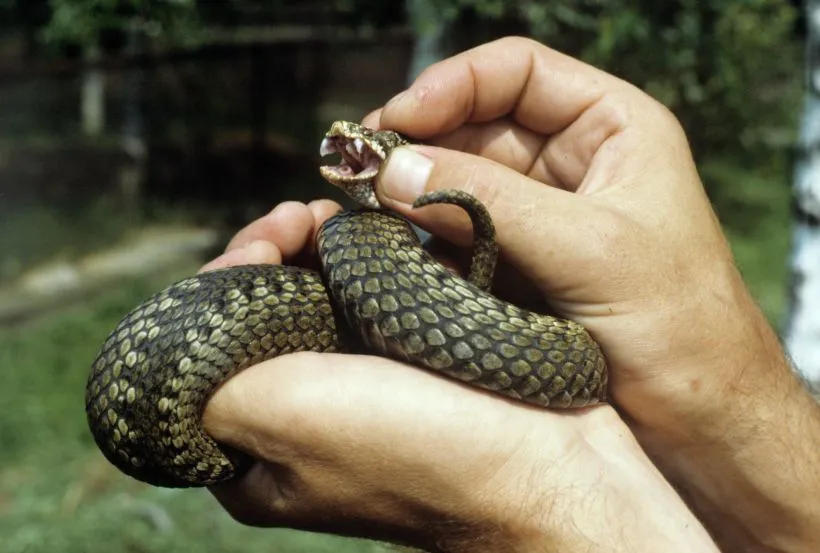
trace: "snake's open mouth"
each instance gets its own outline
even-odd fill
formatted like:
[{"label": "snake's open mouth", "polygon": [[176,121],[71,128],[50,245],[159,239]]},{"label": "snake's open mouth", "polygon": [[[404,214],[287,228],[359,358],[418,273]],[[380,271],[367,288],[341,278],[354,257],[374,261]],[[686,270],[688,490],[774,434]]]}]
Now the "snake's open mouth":
[{"label": "snake's open mouth", "polygon": [[381,165],[393,149],[406,143],[399,133],[388,130],[374,130],[355,123],[344,121],[336,121],[331,126],[320,146],[320,153],[322,157],[337,153],[341,155],[341,162],[337,165],[320,166],[320,172],[324,179],[342,190],[360,205],[374,210],[382,207],[375,193],[376,179]]},{"label": "snake's open mouth", "polygon": [[322,175],[332,182],[357,180],[362,181],[370,180],[377,175],[382,159],[362,138],[351,138],[340,136],[328,136],[321,142],[320,155],[324,157],[336,153],[341,153],[341,163],[337,165],[325,165],[320,168]]}]

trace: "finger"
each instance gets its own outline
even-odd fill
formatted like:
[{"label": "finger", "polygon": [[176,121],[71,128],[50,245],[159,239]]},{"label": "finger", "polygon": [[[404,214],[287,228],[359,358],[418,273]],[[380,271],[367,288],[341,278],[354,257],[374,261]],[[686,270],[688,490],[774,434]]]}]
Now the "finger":
[{"label": "finger", "polygon": [[315,230],[318,231],[319,227],[329,218],[339,212],[342,208],[337,202],[325,199],[311,201],[307,206],[313,217]]},{"label": "finger", "polygon": [[261,527],[285,527],[291,529],[402,543],[413,543],[420,547],[425,542],[425,521],[400,505],[380,497],[365,497],[368,493],[367,486],[344,482],[344,477],[333,474],[333,467],[311,466],[308,460],[302,458],[291,468],[282,464],[263,461],[257,462],[243,477],[208,488],[218,501],[233,518],[245,525]]},{"label": "finger", "polygon": [[418,77],[411,87],[388,102],[381,115],[381,126],[422,138],[451,132],[467,122],[485,122],[510,114],[515,121],[537,133],[552,134],[564,129],[582,113],[611,91],[631,89],[638,95],[642,94],[626,82],[529,39],[512,37],[485,44],[431,66]]},{"label": "finger", "polygon": [[315,200],[306,205],[306,210],[310,224],[305,223],[302,229],[306,234],[297,253],[288,257],[287,260],[289,264],[315,269],[319,269],[319,261],[316,249],[316,234],[324,221],[339,211],[341,208],[338,203],[325,199],[320,200]]},{"label": "finger", "polygon": [[451,133],[439,136],[429,142],[435,146],[477,155],[502,164],[520,173],[547,184],[569,188],[572,186],[568,183],[564,183],[562,178],[554,173],[551,167],[538,161],[548,141],[547,137],[532,131],[508,119],[504,118],[484,123],[472,123],[464,124]]},{"label": "finger", "polygon": [[[571,184],[565,183],[562,175],[556,173],[548,163],[539,163],[539,157],[548,142],[545,137],[505,118],[490,122],[464,124],[452,132],[434,137],[425,143],[433,145],[474,154],[503,164],[523,174],[550,185],[572,188]],[[369,114],[363,121],[363,125],[372,128],[380,128],[381,108]],[[580,138],[588,142],[601,134],[602,124],[595,126],[595,133],[580,133]],[[567,156],[560,156],[561,161],[567,162]],[[577,176],[579,171],[573,171],[573,175]],[[588,163],[587,158],[580,163]]]},{"label": "finger", "polygon": [[[585,201],[577,194],[543,185],[493,161],[468,154],[432,147],[398,149],[393,152],[378,182],[379,199],[388,207],[407,216],[434,235],[442,237],[460,246],[469,246],[472,241],[472,227],[468,217],[462,210],[449,206],[431,206],[414,210],[409,204],[422,193],[445,188],[456,188],[466,191],[481,201],[491,213],[497,232],[497,240],[505,259],[530,278],[539,279],[537,287],[554,292],[570,285],[578,286],[584,281],[579,275],[590,274],[589,267],[594,266],[608,253],[602,235],[617,233],[618,213],[606,203]],[[544,274],[545,265],[550,266],[549,274]]]},{"label": "finger", "polygon": [[253,242],[262,240],[270,242],[278,248],[284,258],[292,257],[301,251],[313,236],[314,220],[312,213],[305,204],[297,202],[285,202],[278,205],[269,213],[253,222],[238,232],[226,247],[227,251],[244,247]]},{"label": "finger", "polygon": [[375,129],[381,128],[379,127],[382,108],[377,108],[379,109],[374,110],[369,113],[363,118],[361,122],[363,126]]},{"label": "finger", "polygon": [[241,265],[254,264],[278,264],[282,263],[282,256],[280,250],[273,244],[264,240],[257,240],[243,247],[232,249],[206,264],[201,268],[199,272],[205,272],[221,268]]},{"label": "finger", "polygon": [[[368,440],[393,440],[393,428],[419,416],[419,401],[430,405],[424,416],[434,420],[442,414],[454,415],[453,410],[466,409],[465,401],[473,408],[497,401],[486,394],[416,368],[380,357],[344,354],[301,352],[275,358],[251,367],[226,382],[209,401],[203,415],[203,423],[207,432],[217,440],[271,461],[282,461],[297,448],[309,449],[317,440],[317,431],[322,440],[336,433],[342,434],[352,429],[351,425],[367,428]],[[334,455],[348,456],[347,443],[327,444]],[[387,413],[381,420],[374,421],[370,414],[383,410]],[[413,432],[428,432],[413,424]],[[278,436],[276,441],[266,440],[272,436]],[[414,437],[424,442],[421,435]]]},{"label": "finger", "polygon": [[[463,125],[453,132],[429,141],[433,145],[476,155],[494,161],[542,183],[574,192],[587,193],[617,180],[619,174],[629,173],[652,164],[651,156],[662,143],[679,139],[676,133],[660,133],[650,142],[654,147],[639,149],[634,137],[657,130],[658,117],[652,118],[650,113],[643,112],[647,119],[653,119],[656,125],[652,130],[636,128],[630,120],[623,115],[624,108],[613,101],[597,105],[582,114],[564,130],[552,136],[544,136],[506,118],[484,123],[472,123]],[[607,154],[614,149],[622,152],[631,149],[629,156],[619,155],[612,164]],[[600,166],[607,169],[606,178],[601,178]]]},{"label": "finger", "polygon": [[[209,435],[262,461],[243,478],[214,489],[225,505],[245,523],[299,525],[329,517],[400,523],[407,510],[397,510],[393,521],[390,510],[407,506],[391,502],[406,493],[409,485],[418,499],[440,513],[447,510],[444,490],[465,472],[484,482],[511,460],[511,452],[519,451],[523,442],[538,443],[543,456],[559,458],[578,437],[572,419],[566,419],[563,414],[531,408],[406,365],[378,357],[303,352],[278,358],[249,368],[225,383],[207,404],[202,421]],[[531,439],[538,428],[551,424],[555,426],[549,445]],[[377,486],[365,485],[376,475]],[[495,440],[482,440],[487,435],[500,437]],[[415,477],[423,470],[424,478]]]},{"label": "finger", "polygon": [[288,473],[274,463],[258,461],[243,476],[226,482],[211,486],[209,490],[232,517],[244,525],[262,527],[285,526],[289,519],[280,511],[286,511],[282,507],[283,499],[282,489],[288,487]]},{"label": "finger", "polygon": [[431,66],[404,92],[393,98],[380,112],[378,126],[398,131],[417,139],[435,138],[431,143],[478,154],[500,162],[545,183],[577,191],[581,186],[598,187],[618,176],[604,173],[593,163],[595,156],[608,153],[617,157],[623,173],[639,172],[653,157],[660,143],[685,152],[685,138],[679,124],[667,109],[649,96],[628,83],[531,40],[513,37],[486,44]]}]

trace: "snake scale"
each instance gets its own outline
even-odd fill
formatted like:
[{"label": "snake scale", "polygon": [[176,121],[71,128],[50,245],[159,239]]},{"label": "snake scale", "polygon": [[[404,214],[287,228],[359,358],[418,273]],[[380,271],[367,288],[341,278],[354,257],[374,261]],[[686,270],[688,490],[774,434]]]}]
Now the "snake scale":
[{"label": "snake scale", "polygon": [[374,131],[350,122],[335,122],[322,142],[321,155],[341,153],[341,164],[321,167],[323,178],[340,187],[365,207],[333,216],[322,225],[316,239],[323,272],[281,265],[250,265],[214,270],[180,281],[142,303],[122,319],[104,343],[92,367],[86,389],[86,413],[94,439],[108,460],[129,476],[157,486],[174,487],[206,486],[241,475],[252,463],[246,455],[214,442],[202,429],[199,418],[209,397],[223,382],[243,369],[272,357],[298,351],[370,353],[396,359],[508,397],[545,407],[566,408],[592,405],[606,399],[607,369],[601,350],[581,325],[555,317],[534,313],[497,299],[489,293],[497,255],[494,227],[485,207],[470,195],[453,190],[432,192],[419,198],[414,207],[437,203],[452,203],[468,211],[474,226],[473,262],[466,280],[452,273],[425,251],[407,220],[379,207],[373,184],[381,165],[392,149],[408,142],[393,131]]}]

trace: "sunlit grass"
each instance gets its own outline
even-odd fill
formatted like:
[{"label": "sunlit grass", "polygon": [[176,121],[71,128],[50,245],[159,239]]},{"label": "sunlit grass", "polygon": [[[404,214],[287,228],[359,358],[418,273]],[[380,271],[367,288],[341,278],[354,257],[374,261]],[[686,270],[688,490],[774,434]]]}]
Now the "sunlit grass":
[{"label": "sunlit grass", "polygon": [[701,166],[701,174],[709,186],[712,199],[731,245],[737,263],[746,283],[772,324],[778,328],[785,313],[788,271],[787,263],[791,241],[790,200],[791,194],[788,171],[763,170],[757,171],[742,167],[725,160],[713,160]]}]

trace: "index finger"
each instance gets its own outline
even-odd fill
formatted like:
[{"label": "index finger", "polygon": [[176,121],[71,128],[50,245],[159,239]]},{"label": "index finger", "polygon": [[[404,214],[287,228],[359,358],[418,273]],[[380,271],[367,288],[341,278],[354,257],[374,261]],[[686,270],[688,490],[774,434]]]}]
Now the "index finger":
[{"label": "index finger", "polygon": [[532,40],[519,37],[510,37],[479,46],[433,65],[423,72],[407,90],[390,100],[381,112],[380,127],[398,130],[419,139],[451,132],[467,122],[485,122],[509,115],[519,124],[538,133],[549,135],[562,131],[608,93],[633,87],[624,81],[580,61],[560,53]]}]

